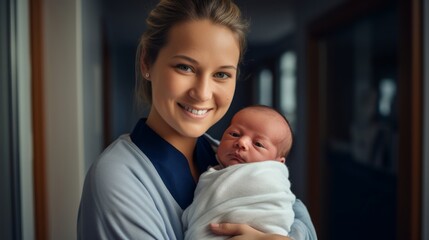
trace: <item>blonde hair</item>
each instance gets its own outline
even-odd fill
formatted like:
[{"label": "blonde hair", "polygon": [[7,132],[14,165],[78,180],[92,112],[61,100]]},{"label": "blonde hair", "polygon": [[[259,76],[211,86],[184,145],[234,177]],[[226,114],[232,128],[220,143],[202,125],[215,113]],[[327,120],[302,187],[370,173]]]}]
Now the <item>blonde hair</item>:
[{"label": "blonde hair", "polygon": [[158,4],[149,14],[148,18],[146,19],[147,29],[141,37],[136,54],[136,85],[135,92],[137,104],[145,103],[152,104],[152,94],[150,82],[146,80],[142,74],[141,68],[142,64],[151,65],[156,61],[159,51],[167,44],[169,31],[174,25],[184,21],[208,19],[214,23],[222,25],[227,27],[236,34],[239,42],[240,50],[240,63],[246,47],[246,36],[248,25],[246,21],[242,18],[241,13],[237,5],[230,0],[161,0]]}]

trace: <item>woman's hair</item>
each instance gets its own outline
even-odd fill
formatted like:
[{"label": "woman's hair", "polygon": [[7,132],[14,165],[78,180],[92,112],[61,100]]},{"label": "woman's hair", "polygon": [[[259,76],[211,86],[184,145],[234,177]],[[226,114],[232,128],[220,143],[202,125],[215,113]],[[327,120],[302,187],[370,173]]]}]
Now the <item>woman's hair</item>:
[{"label": "woman's hair", "polygon": [[155,62],[161,49],[167,44],[169,31],[175,25],[179,23],[191,20],[203,20],[207,19],[215,24],[219,24],[228,28],[235,33],[239,42],[240,52],[240,63],[246,47],[246,36],[248,24],[242,17],[239,9],[236,4],[229,0],[161,0],[158,4],[149,14],[146,20],[147,28],[140,40],[136,55],[136,99],[139,104],[145,102],[151,104],[152,96],[151,83],[145,79],[142,75],[141,67],[143,63],[150,66]]}]

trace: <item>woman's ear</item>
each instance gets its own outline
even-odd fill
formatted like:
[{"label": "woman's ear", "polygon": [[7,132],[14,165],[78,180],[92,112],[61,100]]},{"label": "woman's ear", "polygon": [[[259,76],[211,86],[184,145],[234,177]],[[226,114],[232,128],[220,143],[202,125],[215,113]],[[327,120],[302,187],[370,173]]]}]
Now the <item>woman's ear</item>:
[{"label": "woman's ear", "polygon": [[150,81],[150,66],[146,58],[146,54],[144,50],[143,51],[142,53],[141,53],[139,61],[140,65],[140,72],[142,77],[148,81]]}]

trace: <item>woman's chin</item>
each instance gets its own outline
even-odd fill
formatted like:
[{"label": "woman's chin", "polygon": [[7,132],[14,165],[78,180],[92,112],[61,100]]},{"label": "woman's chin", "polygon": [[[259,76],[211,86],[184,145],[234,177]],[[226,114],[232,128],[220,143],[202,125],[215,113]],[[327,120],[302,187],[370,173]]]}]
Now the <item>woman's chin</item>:
[{"label": "woman's chin", "polygon": [[180,128],[181,130],[181,134],[186,137],[197,138],[201,136],[206,133],[211,125],[212,124],[193,123],[188,123],[190,122],[182,124],[181,124]]}]

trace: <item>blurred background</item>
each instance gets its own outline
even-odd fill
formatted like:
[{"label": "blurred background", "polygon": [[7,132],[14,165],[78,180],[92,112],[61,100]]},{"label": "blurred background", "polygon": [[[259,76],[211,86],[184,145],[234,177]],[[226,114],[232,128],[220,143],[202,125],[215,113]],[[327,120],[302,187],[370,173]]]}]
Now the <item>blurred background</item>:
[{"label": "blurred background", "polygon": [[[232,106],[226,116],[208,132],[218,139],[234,113],[246,105],[263,104],[275,107],[290,120],[295,136],[295,144],[288,162],[293,191],[307,206],[320,239],[429,239],[429,200],[429,23],[429,0],[271,0],[237,0],[237,4],[251,24],[246,53]],[[145,19],[149,11],[158,1],[154,0],[58,0],[2,0],[0,6],[0,239],[76,239],[77,212],[85,173],[104,148],[122,134],[130,132],[137,120],[146,115],[146,110],[134,104],[135,54],[140,35],[145,29]]]}]

